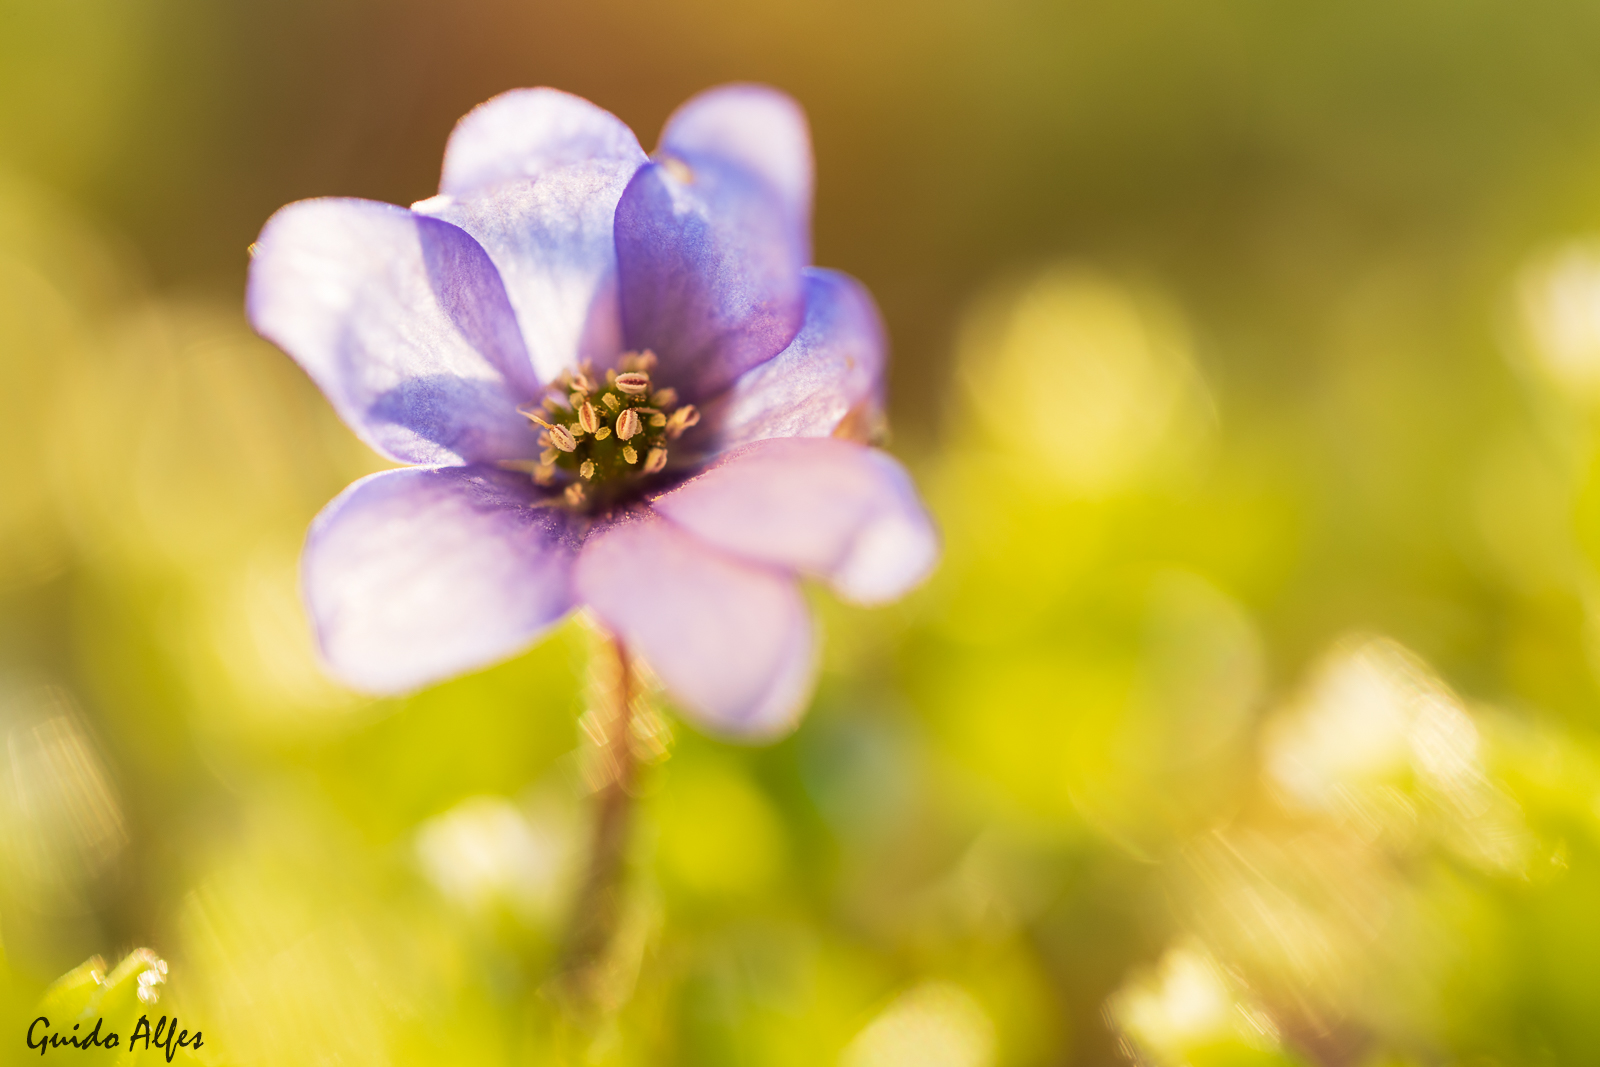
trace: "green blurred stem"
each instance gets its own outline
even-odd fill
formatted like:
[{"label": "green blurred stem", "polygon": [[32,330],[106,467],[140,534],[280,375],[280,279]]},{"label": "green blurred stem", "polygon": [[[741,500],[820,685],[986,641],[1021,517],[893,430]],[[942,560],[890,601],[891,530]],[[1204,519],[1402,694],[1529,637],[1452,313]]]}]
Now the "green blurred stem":
[{"label": "green blurred stem", "polygon": [[596,673],[597,767],[601,783],[595,794],[596,808],[590,859],[562,955],[562,972],[581,999],[593,1002],[598,994],[597,981],[607,951],[614,938],[622,909],[626,852],[637,763],[632,740],[632,708],[637,686],[626,647],[619,638],[611,637],[604,642],[604,661]]}]

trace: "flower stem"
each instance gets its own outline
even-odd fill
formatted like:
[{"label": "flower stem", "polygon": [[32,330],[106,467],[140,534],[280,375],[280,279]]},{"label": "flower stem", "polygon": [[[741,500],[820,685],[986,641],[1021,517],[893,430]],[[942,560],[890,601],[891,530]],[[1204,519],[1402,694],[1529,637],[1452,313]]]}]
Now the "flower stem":
[{"label": "flower stem", "polygon": [[595,700],[589,729],[597,750],[594,755],[595,818],[589,861],[561,957],[561,972],[569,989],[581,1001],[595,1007],[603,997],[603,965],[621,917],[632,795],[637,766],[632,735],[633,704],[638,687],[624,643],[612,636],[604,642],[595,674]]}]

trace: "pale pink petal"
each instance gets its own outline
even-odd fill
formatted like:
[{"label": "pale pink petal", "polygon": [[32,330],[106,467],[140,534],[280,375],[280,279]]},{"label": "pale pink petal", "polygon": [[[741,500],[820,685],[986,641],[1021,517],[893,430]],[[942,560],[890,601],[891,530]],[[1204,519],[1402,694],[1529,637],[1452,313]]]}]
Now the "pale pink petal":
[{"label": "pale pink petal", "polygon": [[606,626],[646,660],[685,714],[708,731],[750,739],[768,739],[791,730],[804,710],[812,689],[816,665],[813,625],[794,579],[780,572],[729,557],[645,510],[590,536],[573,572],[578,593]]},{"label": "pale pink petal", "polygon": [[852,442],[829,438],[777,438],[756,442],[731,452],[711,468],[652,501],[653,509],[701,540],[743,558],[822,577],[844,598],[865,605],[896,599],[926,578],[940,554],[937,534],[904,468],[886,453]]}]

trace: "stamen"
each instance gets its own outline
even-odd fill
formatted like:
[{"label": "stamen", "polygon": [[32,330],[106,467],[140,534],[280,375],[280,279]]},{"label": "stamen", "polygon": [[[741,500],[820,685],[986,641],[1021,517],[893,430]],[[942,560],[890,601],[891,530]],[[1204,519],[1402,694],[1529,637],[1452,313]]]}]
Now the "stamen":
[{"label": "stamen", "polygon": [[618,390],[630,396],[640,396],[647,392],[650,386],[650,381],[647,374],[636,372],[629,372],[617,376],[614,384]]},{"label": "stamen", "polygon": [[697,425],[700,420],[700,413],[694,405],[688,404],[676,410],[671,416],[668,421],[666,432],[669,439],[676,439],[687,429]]},{"label": "stamen", "polygon": [[658,364],[658,359],[653,351],[647,349],[639,352],[625,354],[622,360],[622,366],[625,371],[631,371],[648,372],[655,369]]},{"label": "stamen", "polygon": [[577,443],[573,435],[565,426],[557,425],[550,425],[548,431],[551,444],[560,451],[569,453],[575,451]]},{"label": "stamen", "polygon": [[581,405],[577,405],[578,420],[583,429],[590,433],[594,433],[600,428],[600,419],[592,403],[584,399]]},{"label": "stamen", "polygon": [[[536,506],[558,506],[584,512],[624,503],[643,488],[642,481],[667,469],[670,442],[701,421],[701,413],[693,404],[681,404],[678,391],[670,386],[653,387],[650,374],[660,363],[652,351],[625,352],[613,367],[601,373],[588,363],[561,374],[542,403],[532,402],[516,409],[538,427],[537,439],[541,452],[536,460],[505,461],[501,467],[528,472],[537,484],[555,489]],[[614,439],[619,443],[599,448],[599,443]]]}]

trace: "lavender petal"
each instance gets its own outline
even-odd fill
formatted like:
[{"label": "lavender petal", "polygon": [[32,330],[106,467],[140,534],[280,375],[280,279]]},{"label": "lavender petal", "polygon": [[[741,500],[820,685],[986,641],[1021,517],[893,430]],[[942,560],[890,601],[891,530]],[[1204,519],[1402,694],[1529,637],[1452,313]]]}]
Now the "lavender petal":
[{"label": "lavender petal", "polygon": [[771,437],[826,437],[838,431],[847,418],[866,426],[875,425],[882,413],[887,343],[883,325],[869,292],[855,279],[835,271],[807,267],[805,322],[795,339],[782,353],[744,373],[726,393],[708,405],[706,425],[718,427],[721,448],[729,448]]},{"label": "lavender petal", "polygon": [[801,253],[802,261],[809,262],[809,236],[814,177],[814,165],[807,120],[799,104],[789,96],[765,85],[731,84],[700,92],[672,113],[664,127],[657,152],[682,160],[692,170],[713,161],[735,165],[759,177],[778,193],[792,227],[807,242]]},{"label": "lavender petal", "polygon": [[611,365],[623,347],[617,288],[617,265],[613,223],[618,201],[638,166],[638,162],[603,159],[548,167],[535,177],[502,181],[465,197],[439,196],[415,205],[413,209],[454,223],[478,240],[500,272],[538,377],[548,382],[587,358],[599,366]]},{"label": "lavender petal", "polygon": [[693,167],[671,158],[639,169],[623,195],[616,214],[616,237],[624,340],[631,350],[653,349],[660,361],[659,381],[675,387],[684,399],[699,402],[726,388],[743,372],[777,354],[792,341],[803,320],[804,297],[801,273],[808,256],[806,235],[787,211],[780,194],[751,172],[717,159],[703,160]]},{"label": "lavender petal", "polygon": [[562,91],[542,87],[507,91],[480,105],[459,120],[447,144],[439,192],[462,197],[507,179],[533,177],[560,166],[597,161],[642,164],[646,157],[632,131],[615,116],[584,99]]},{"label": "lavender petal", "polygon": [[538,384],[498,273],[481,247],[458,227],[390,205],[370,201],[331,198],[294,202],[273,215],[256,243],[247,289],[247,313],[256,330],[294,358],[326,394],[343,419],[372,447],[400,463],[449,464],[527,456],[536,451],[534,432],[514,408],[538,393]]},{"label": "lavender petal", "polygon": [[402,692],[501,660],[526,647],[573,606],[570,572],[578,547],[569,514],[558,508],[537,506],[542,497],[527,477],[485,466],[387,470],[355,482],[321,512],[309,531],[301,563],[304,595],[322,655],[332,674],[358,690],[385,694]]}]

